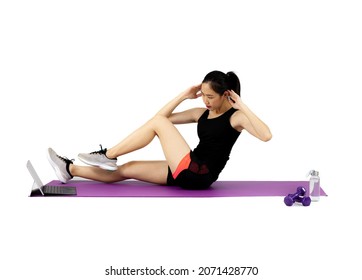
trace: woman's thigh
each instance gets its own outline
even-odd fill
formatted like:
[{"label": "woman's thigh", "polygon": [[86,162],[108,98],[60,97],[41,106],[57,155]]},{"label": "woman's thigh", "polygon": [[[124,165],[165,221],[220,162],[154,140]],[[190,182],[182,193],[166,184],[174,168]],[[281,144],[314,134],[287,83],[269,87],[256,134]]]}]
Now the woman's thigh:
[{"label": "woman's thigh", "polygon": [[155,116],[151,121],[155,131],[159,139],[167,162],[172,172],[174,173],[178,166],[181,161],[190,151],[190,147],[185,140],[176,127],[172,123],[168,118],[161,116]]},{"label": "woman's thigh", "polygon": [[167,161],[132,161],[118,167],[120,173],[122,177],[129,179],[134,179],[162,185],[167,183],[168,165]]}]

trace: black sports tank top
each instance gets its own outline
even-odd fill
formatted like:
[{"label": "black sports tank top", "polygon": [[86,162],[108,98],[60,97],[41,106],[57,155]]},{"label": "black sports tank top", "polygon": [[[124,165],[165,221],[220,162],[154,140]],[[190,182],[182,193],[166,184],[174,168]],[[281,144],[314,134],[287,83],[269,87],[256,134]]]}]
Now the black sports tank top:
[{"label": "black sports tank top", "polygon": [[206,110],[198,120],[197,131],[200,141],[198,145],[193,151],[197,158],[206,163],[210,171],[216,180],[218,176],[225,166],[233,146],[240,134],[240,133],[232,127],[230,123],[230,118],[237,109],[231,108],[223,114],[216,118],[208,119],[209,110]]}]

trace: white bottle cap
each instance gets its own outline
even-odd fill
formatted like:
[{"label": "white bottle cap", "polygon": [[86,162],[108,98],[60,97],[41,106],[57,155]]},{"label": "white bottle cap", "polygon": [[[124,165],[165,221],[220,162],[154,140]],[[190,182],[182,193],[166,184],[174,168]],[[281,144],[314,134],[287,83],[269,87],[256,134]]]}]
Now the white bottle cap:
[{"label": "white bottle cap", "polygon": [[319,176],[319,172],[315,170],[311,170],[307,173],[306,177],[311,176],[309,175],[314,176]]}]

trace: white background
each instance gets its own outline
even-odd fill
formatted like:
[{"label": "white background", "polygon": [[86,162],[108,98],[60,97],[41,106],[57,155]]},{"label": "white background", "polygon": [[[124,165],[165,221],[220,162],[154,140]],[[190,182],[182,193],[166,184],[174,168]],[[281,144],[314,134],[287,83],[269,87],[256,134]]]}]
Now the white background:
[{"label": "white background", "polygon": [[[362,70],[361,11],[358,1],[143,1],[2,1],[0,5],[0,28],[1,156],[1,198],[0,279],[110,279],[103,273],[109,266],[185,268],[198,270],[199,266],[258,266],[260,275],[249,279],[330,279],[357,279],[361,274],[357,257],[361,250],[360,207],[361,117],[360,103]],[[46,158],[46,149],[50,146],[60,154],[74,159],[79,152],[97,151],[100,145],[111,147],[149,118],[162,106],[182,90],[201,81],[206,73],[215,70],[237,72],[242,84],[242,99],[272,129],[273,139],[265,144],[244,132],[236,144],[227,167],[220,176],[220,180],[302,180],[309,169],[320,170],[322,186],[330,196],[308,207],[285,207],[282,197],[273,198],[161,199],[139,198],[35,199],[27,198],[33,181],[25,168],[26,160],[31,159],[44,183],[56,178]],[[150,147],[119,159],[122,163],[132,159],[163,159],[160,146],[156,138]],[[196,125],[179,127],[192,148],[197,144]],[[178,110],[203,105],[200,99],[183,103]],[[133,277],[119,279],[176,279],[181,277]],[[209,279],[195,274],[184,279]],[[222,279],[239,279],[231,276],[216,277]]]}]

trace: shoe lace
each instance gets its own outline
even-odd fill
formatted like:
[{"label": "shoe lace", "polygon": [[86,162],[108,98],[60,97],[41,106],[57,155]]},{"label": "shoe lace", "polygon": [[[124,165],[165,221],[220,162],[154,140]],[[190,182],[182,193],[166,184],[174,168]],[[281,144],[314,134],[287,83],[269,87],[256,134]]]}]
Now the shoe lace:
[{"label": "shoe lace", "polygon": [[104,150],[101,144],[100,145],[101,150],[92,152],[89,154],[106,154],[107,149],[105,148]]},{"label": "shoe lace", "polygon": [[56,156],[65,162],[68,163],[72,163],[76,160],[74,159],[68,159],[67,157],[63,157],[58,155]]}]

